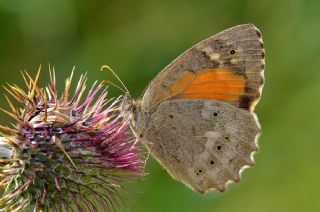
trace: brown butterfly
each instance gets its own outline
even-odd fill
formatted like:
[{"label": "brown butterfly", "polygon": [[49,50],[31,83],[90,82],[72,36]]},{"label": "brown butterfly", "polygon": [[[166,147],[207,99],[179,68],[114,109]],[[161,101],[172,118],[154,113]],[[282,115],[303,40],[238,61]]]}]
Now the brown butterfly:
[{"label": "brown butterfly", "polygon": [[259,123],[253,111],[260,98],[264,81],[264,49],[261,34],[253,24],[246,24],[233,27],[221,32],[195,45],[181,55],[157,75],[146,88],[140,100],[134,102],[128,93],[125,97],[122,106],[123,112],[127,113],[130,117],[133,130],[137,139],[143,143],[150,152],[169,173],[172,177],[184,183],[199,193],[205,193],[213,188],[224,191],[227,183],[239,181],[241,172],[246,166],[253,166],[253,153],[258,150],[257,139],[261,131]]}]

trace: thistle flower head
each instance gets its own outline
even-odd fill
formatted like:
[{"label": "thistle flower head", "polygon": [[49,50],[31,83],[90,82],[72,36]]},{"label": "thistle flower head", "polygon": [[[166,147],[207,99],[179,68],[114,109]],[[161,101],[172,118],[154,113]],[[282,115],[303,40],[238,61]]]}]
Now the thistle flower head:
[{"label": "thistle flower head", "polygon": [[140,180],[143,176],[143,156],[140,149],[127,131],[129,125],[128,120],[118,112],[119,99],[107,100],[107,89],[103,83],[95,83],[84,98],[87,78],[82,75],[72,96],[70,91],[72,76],[66,80],[65,89],[60,98],[57,94],[55,72],[50,70],[50,83],[45,89],[38,86],[40,70],[34,80],[26,73],[22,74],[27,88],[27,92],[15,85],[7,85],[6,90],[22,107],[17,109],[10,99],[6,97],[11,110],[4,112],[14,119],[15,123],[10,127],[0,125],[0,191],[0,211],[36,211],[40,210],[67,211],[96,211],[100,209],[106,211],[115,210],[115,205],[122,200],[118,189],[123,187],[123,182]]}]

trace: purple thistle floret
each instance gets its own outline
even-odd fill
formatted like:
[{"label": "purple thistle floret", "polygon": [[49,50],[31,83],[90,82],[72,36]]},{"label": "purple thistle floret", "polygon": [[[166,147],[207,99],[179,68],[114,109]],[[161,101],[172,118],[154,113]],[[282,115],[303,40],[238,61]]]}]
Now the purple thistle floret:
[{"label": "purple thistle floret", "polygon": [[119,192],[119,188],[124,188],[123,182],[132,182],[142,179],[144,175],[144,155],[128,130],[129,122],[119,111],[119,104],[120,98],[107,100],[108,91],[103,82],[94,84],[82,102],[87,80],[85,75],[81,77],[73,95],[70,98],[70,91],[72,76],[66,80],[66,85],[63,94],[58,99],[56,84],[55,72],[50,70],[50,86],[41,89],[38,85],[40,70],[34,80],[26,73],[22,74],[27,88],[27,93],[15,85],[9,85],[5,88],[9,94],[21,104],[22,108],[16,109],[12,102],[7,98],[11,111],[2,110],[17,122],[11,128],[0,125],[0,129],[5,133],[0,133],[0,184],[2,188],[0,202],[0,211],[62,211],[114,211],[119,202],[124,202]]}]

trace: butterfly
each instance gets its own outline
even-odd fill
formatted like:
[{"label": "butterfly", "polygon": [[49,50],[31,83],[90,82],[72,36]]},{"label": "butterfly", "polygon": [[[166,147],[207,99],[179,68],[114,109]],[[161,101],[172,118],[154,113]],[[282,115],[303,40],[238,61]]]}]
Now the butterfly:
[{"label": "butterfly", "polygon": [[148,149],[150,153],[168,172],[175,179],[182,182],[199,193],[205,193],[213,189],[224,191],[228,183],[240,181],[241,172],[244,168],[254,166],[253,155],[258,149],[257,140],[261,132],[261,128],[257,118],[253,111],[261,96],[264,80],[265,53],[261,33],[253,24],[244,24],[227,29],[195,45],[180,55],[154,78],[147,87],[139,100],[133,100],[128,92],[124,97],[121,109],[130,119],[132,129],[136,138]]}]

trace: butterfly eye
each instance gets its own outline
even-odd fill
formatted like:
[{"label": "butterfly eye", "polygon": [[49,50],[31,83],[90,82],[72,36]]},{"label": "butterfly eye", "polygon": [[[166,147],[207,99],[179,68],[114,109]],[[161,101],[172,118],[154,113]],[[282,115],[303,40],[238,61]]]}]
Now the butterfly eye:
[{"label": "butterfly eye", "polygon": [[231,49],[233,50],[230,50],[230,54],[232,55],[236,53],[235,50]]},{"label": "butterfly eye", "polygon": [[135,112],[137,108],[136,107],[135,105],[131,105],[130,110],[131,108],[133,112]]}]

